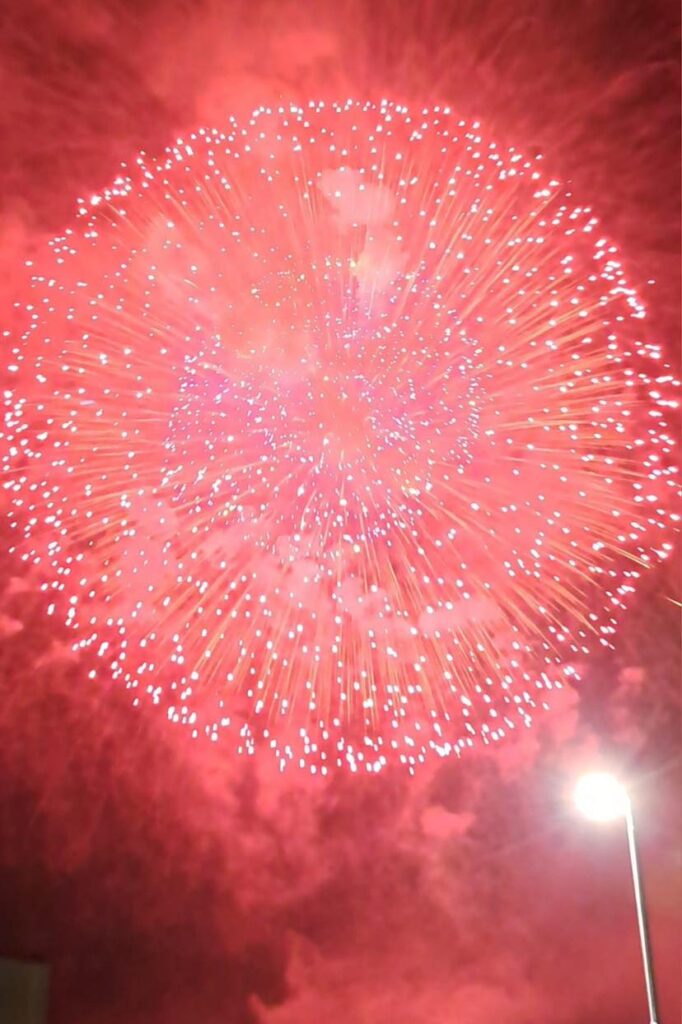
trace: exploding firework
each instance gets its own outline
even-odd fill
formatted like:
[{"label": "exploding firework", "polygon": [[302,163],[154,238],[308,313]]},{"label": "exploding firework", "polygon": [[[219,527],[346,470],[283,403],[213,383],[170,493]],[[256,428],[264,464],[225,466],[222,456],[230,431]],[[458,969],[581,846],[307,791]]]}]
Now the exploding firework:
[{"label": "exploding firework", "polygon": [[241,753],[269,746],[279,759],[325,772],[338,764],[375,770],[396,759],[412,767],[431,751],[444,755],[499,738],[523,723],[596,644],[608,644],[620,610],[643,568],[669,553],[667,494],[674,481],[667,416],[675,383],[654,344],[640,335],[644,309],[591,211],[515,150],[503,150],[443,107],[413,112],[394,103],[260,107],[247,123],[195,132],[155,160],[143,154],[109,188],[81,203],[78,221],[32,269],[32,294],[22,337],[13,346],[5,395],[9,513],[16,554],[44,575],[43,587],[74,632],[74,649],[95,654],[91,676],[108,674],[199,735],[230,734]]}]

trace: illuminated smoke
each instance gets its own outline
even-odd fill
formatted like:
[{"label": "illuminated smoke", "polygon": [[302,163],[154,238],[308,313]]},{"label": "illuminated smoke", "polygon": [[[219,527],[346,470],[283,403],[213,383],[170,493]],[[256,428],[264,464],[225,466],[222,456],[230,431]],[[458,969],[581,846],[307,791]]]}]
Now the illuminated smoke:
[{"label": "illuminated smoke", "polygon": [[158,160],[142,154],[103,194],[82,201],[79,219],[32,268],[32,299],[19,310],[27,325],[11,349],[6,396],[7,484],[16,553],[42,573],[55,610],[74,628],[74,647],[94,654],[92,677],[109,675],[162,706],[169,718],[215,740],[225,728],[242,753],[269,746],[278,759],[325,773],[337,763],[373,771],[396,759],[412,768],[431,751],[451,755],[480,738],[488,744],[523,724],[596,644],[608,644],[620,610],[643,568],[666,556],[672,441],[666,421],[675,383],[644,327],[644,308],[592,211],[515,150],[504,150],[448,110],[348,103],[258,109],[249,121],[192,133]]}]

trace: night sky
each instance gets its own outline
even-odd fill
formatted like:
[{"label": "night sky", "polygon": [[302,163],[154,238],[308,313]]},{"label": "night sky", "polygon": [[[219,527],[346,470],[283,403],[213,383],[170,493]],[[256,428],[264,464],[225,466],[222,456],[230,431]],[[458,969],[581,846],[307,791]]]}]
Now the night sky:
[{"label": "night sky", "polygon": [[[51,965],[50,1024],[317,1024],[488,1024],[634,1024],[647,1018],[623,824],[596,826],[577,818],[568,798],[576,775],[595,764],[613,767],[629,779],[636,802],[663,1024],[680,1018],[680,813],[679,562],[647,573],[612,648],[582,664],[583,682],[555,693],[550,710],[514,740],[446,761],[432,760],[412,777],[395,767],[374,778],[338,773],[321,780],[294,769],[281,774],[270,757],[239,758],[170,724],[152,708],[132,708],[127,691],[91,680],[30,571],[0,555],[0,956],[43,960]],[[518,2],[348,0],[310,5],[282,2],[7,2],[0,15],[0,296],[5,309],[24,294],[23,261],[73,220],[77,197],[104,187],[122,160],[167,146],[178,134],[265,101],[356,96],[412,103],[448,102],[468,117],[480,117],[494,137],[536,153],[598,212],[638,285],[649,281],[647,329],[676,363],[679,334],[679,5],[661,0]]]}]

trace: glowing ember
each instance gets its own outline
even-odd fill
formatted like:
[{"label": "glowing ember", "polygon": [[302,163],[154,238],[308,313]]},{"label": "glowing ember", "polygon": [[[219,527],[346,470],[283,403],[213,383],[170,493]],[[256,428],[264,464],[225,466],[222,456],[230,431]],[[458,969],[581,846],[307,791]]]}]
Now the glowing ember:
[{"label": "glowing ember", "polygon": [[34,277],[25,333],[13,347],[6,398],[7,488],[18,555],[44,574],[44,587],[75,632],[74,646],[101,655],[100,670],[165,707],[168,717],[214,739],[228,725],[240,751],[269,745],[280,760],[324,771],[340,763],[374,770],[395,759],[413,766],[429,752],[457,753],[477,735],[489,743],[529,718],[595,643],[606,643],[642,567],[668,554],[666,493],[675,480],[665,419],[674,382],[655,347],[638,333],[645,312],[591,213],[514,150],[503,152],[447,110],[350,103],[258,110],[247,124],[193,133],[158,161],[142,156],[101,195],[82,202],[77,227],[56,240]]}]

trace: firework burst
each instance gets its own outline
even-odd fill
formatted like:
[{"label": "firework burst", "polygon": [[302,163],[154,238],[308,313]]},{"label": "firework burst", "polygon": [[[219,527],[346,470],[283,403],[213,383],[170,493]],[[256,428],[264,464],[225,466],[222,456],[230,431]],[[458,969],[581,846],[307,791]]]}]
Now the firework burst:
[{"label": "firework burst", "polygon": [[489,743],[523,723],[595,644],[608,644],[618,613],[643,568],[669,553],[667,493],[674,482],[668,416],[675,384],[655,344],[642,339],[644,309],[592,213],[520,153],[501,149],[443,107],[415,112],[392,103],[260,107],[247,123],[195,132],[155,160],[143,154],[105,191],[81,203],[78,221],[34,268],[23,336],[11,348],[6,401],[8,515],[18,556],[44,574],[44,588],[74,631],[74,648],[97,655],[93,676],[106,673],[163,707],[169,718],[215,740],[225,727],[242,753],[268,745],[279,759],[325,772],[338,763],[375,770],[396,759],[412,767],[430,752],[457,753],[477,736]]}]

